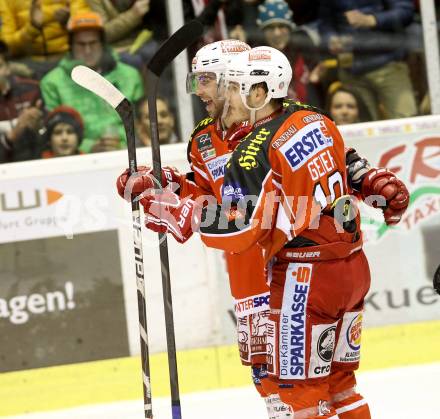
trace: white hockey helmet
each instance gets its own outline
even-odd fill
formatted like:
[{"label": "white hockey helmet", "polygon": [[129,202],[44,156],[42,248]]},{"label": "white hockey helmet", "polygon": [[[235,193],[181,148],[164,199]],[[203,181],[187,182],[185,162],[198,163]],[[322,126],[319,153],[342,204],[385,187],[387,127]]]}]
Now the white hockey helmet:
[{"label": "white hockey helmet", "polygon": [[260,46],[244,52],[231,58],[227,65],[224,77],[224,81],[221,82],[221,88],[226,87],[229,83],[234,82],[238,83],[240,90],[240,94],[245,105],[249,110],[246,97],[248,96],[251,89],[255,84],[266,83],[268,91],[265,103],[259,109],[260,109],[273,98],[282,98],[286,97],[288,93],[288,89],[292,76],[292,68],[287,58],[283,53],[276,49],[268,46]]},{"label": "white hockey helmet", "polygon": [[228,39],[211,43],[198,50],[192,61],[192,71],[187,76],[187,93],[195,93],[200,79],[200,75],[202,74],[208,77],[215,78],[217,83],[219,82],[220,78],[224,73],[227,63],[231,57],[240,53],[252,49],[249,45],[241,41],[234,39]]}]

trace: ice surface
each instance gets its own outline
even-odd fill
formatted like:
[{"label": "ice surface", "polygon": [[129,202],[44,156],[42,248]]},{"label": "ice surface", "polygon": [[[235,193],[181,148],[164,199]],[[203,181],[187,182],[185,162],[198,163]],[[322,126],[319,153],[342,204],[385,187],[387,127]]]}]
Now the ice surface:
[{"label": "ice surface", "polygon": [[[425,417],[438,417],[438,395],[437,386],[440,375],[440,361],[439,363],[401,368],[389,369],[363,373],[358,375],[358,389],[368,399],[372,413],[373,419],[409,419]],[[182,397],[182,415],[184,419],[266,419],[264,404],[252,387],[246,387],[189,394]],[[142,400],[90,406],[48,413],[30,414],[20,416],[8,417],[10,419],[143,419]],[[171,419],[170,399],[158,398],[153,400],[154,419]]]}]

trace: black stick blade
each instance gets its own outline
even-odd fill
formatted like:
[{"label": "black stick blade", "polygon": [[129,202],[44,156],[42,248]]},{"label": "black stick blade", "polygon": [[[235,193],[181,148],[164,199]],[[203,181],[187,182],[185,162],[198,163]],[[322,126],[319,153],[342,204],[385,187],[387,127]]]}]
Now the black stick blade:
[{"label": "black stick blade", "polygon": [[200,38],[203,32],[203,25],[197,20],[193,20],[183,26],[172,35],[168,40],[163,43],[155,54],[150,60],[147,65],[147,68],[159,78],[165,67],[169,65],[173,59],[189,46]]},{"label": "black stick blade", "polygon": [[433,287],[440,296],[440,265],[439,265],[434,275],[433,282]]}]

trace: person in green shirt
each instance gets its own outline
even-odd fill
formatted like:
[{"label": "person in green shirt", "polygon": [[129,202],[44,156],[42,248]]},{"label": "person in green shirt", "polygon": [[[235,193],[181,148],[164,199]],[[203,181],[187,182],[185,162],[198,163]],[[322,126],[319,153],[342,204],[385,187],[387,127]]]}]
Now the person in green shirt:
[{"label": "person in green shirt", "polygon": [[126,139],[123,124],[115,110],[107,104],[100,98],[77,84],[71,78],[71,71],[77,64],[82,64],[98,72],[119,89],[130,101],[135,102],[143,96],[144,92],[141,76],[135,68],[120,62],[116,54],[111,51],[105,41],[103,22],[99,14],[88,12],[72,16],[68,24],[70,51],[53,70],[48,73],[41,81],[41,90],[46,107],[49,111],[60,105],[67,105],[72,107],[80,113],[84,122],[84,138],[80,150],[84,153],[115,150],[126,147]]}]

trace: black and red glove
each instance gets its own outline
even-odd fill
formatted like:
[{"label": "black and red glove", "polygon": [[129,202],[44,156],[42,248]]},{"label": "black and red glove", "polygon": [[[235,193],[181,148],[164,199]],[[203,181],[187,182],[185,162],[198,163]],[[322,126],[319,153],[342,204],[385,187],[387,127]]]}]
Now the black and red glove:
[{"label": "black and red glove", "polygon": [[[148,189],[153,188],[158,188],[159,186],[155,180],[152,173],[152,168],[145,166],[139,166],[137,171],[131,176],[128,168],[117,178],[116,183],[118,194],[127,201],[131,201],[131,195],[138,196]],[[161,174],[161,186],[164,188],[169,188],[174,191],[178,190],[181,184],[182,176],[175,167],[163,167]]]},{"label": "black and red glove", "polygon": [[194,231],[197,231],[200,224],[202,207],[192,199],[188,198],[181,199],[178,195],[167,188],[160,191],[151,189],[146,191],[140,201],[146,215],[145,224],[148,229],[160,233],[171,233],[179,243],[184,243],[191,237]]},{"label": "black and red glove", "polygon": [[[383,168],[371,168],[365,175],[362,181],[362,189],[361,187],[362,198],[368,202],[368,197],[374,195],[381,195],[385,200],[385,206],[380,207],[383,212],[385,221],[387,225],[394,225],[400,222],[402,216],[406,210],[409,204],[410,194],[404,183],[400,180],[391,172]],[[378,204],[376,202],[371,205],[377,209]]]}]

